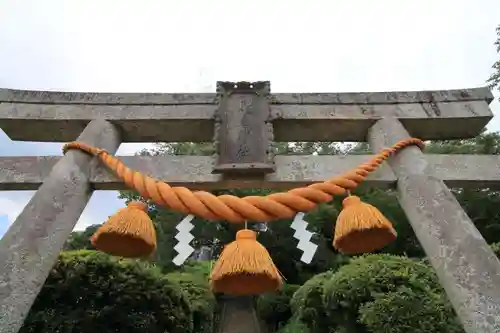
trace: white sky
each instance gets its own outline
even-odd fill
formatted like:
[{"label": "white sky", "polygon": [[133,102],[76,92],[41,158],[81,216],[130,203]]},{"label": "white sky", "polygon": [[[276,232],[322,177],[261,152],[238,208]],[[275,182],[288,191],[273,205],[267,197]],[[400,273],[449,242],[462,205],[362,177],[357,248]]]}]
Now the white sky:
[{"label": "white sky", "polygon": [[[0,87],[42,90],[114,92],[214,92],[216,80],[270,80],[273,92],[323,92],[417,90],[467,88],[484,86],[492,65],[498,57],[494,49],[495,28],[500,22],[500,0],[456,1],[441,0],[397,1],[380,0],[320,1],[259,1],[213,1],[47,0],[0,0]],[[122,206],[115,192],[97,192],[93,197],[76,229],[104,220]],[[0,155],[60,155],[61,144],[11,142],[0,130]],[[7,214],[12,223],[34,192],[0,192],[0,214]],[[145,145],[122,144],[118,154],[132,154]],[[489,130],[500,130],[500,116],[488,125]],[[491,106],[495,113],[500,109],[496,100]]]}]

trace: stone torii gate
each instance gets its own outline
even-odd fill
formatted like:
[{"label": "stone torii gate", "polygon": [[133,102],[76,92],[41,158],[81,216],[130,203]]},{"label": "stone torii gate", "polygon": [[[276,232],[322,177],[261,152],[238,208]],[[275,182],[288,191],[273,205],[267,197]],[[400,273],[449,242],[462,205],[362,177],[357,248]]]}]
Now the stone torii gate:
[{"label": "stone torii gate", "polygon": [[[439,91],[370,93],[336,93],[270,94],[270,82],[218,82],[216,94],[144,94],[76,93],[0,90],[0,126],[12,140],[54,142],[80,141],[105,149],[113,155],[122,142],[214,142],[218,148],[216,156],[137,156],[120,158],[129,166],[173,185],[205,190],[225,188],[274,188],[287,189],[325,180],[368,160],[368,156],[273,156],[272,141],[368,141],[375,152],[402,139],[417,137],[424,140],[470,138],[478,135],[493,116],[488,106],[494,97],[487,88]],[[400,203],[464,326],[467,333],[491,333],[500,331],[500,262],[447,187],[500,187],[500,157],[484,155],[425,155],[416,147],[407,147],[372,175],[363,185],[382,188],[398,188]],[[0,157],[0,190],[38,190],[0,242],[0,332],[17,333],[31,306],[94,190],[122,190],[125,186],[90,156],[72,149],[63,157]]]}]

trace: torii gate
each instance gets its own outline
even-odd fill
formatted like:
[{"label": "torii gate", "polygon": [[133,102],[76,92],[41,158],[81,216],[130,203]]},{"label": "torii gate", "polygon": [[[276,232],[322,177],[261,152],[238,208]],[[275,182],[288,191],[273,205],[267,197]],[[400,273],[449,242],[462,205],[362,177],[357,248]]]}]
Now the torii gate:
[{"label": "torii gate", "polygon": [[[80,141],[105,149],[113,155],[122,142],[214,142],[218,148],[216,156],[137,156],[120,158],[129,166],[176,186],[184,186],[194,189],[247,188],[291,188],[324,180],[367,160],[368,156],[273,156],[272,141],[368,141],[374,152],[403,139],[417,137],[425,140],[470,138],[478,135],[493,116],[488,104],[494,99],[488,88],[439,91],[366,93],[271,94],[269,81],[257,82],[217,82],[217,94],[150,94],[72,93],[11,90],[0,90],[0,126],[12,140],[52,142]],[[366,181],[367,186],[398,189],[400,203],[465,328],[468,333],[491,333],[500,331],[500,262],[447,187],[500,187],[500,157],[484,155],[425,155],[416,147],[407,147]],[[31,306],[94,190],[122,190],[125,186],[87,154],[73,150],[62,157],[0,157],[0,190],[38,190],[0,242],[0,332],[17,333]]]}]

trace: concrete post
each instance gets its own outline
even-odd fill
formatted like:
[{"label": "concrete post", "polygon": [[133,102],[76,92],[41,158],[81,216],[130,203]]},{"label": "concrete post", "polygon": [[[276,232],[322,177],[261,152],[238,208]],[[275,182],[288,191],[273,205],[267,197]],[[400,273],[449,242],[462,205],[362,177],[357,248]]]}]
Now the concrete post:
[{"label": "concrete post", "polygon": [[[90,172],[97,161],[90,156],[80,151],[72,150],[56,164],[50,174],[4,236],[0,241],[0,332],[5,333],[16,333],[21,328],[22,324],[58,257],[59,253],[74,227],[87,204],[92,192],[89,181]],[[118,130],[110,123],[104,120],[94,120],[88,124],[77,140],[105,149],[113,155],[120,145],[120,136]]]},{"label": "concrete post", "polygon": [[[418,147],[408,147],[391,159],[389,163],[398,179],[399,201],[440,280],[467,333],[489,333],[500,332],[500,262],[451,192],[442,181],[433,175],[432,165],[428,163]],[[373,150],[378,151],[410,136],[402,124],[396,118],[388,118],[377,121],[369,131],[368,140]]]}]

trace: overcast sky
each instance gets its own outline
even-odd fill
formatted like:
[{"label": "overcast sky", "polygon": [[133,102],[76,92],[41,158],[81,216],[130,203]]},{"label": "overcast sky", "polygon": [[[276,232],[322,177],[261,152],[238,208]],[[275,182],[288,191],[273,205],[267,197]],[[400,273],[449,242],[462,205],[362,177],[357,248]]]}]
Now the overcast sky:
[{"label": "overcast sky", "polygon": [[[348,92],[447,89],[481,87],[491,72],[491,66],[498,57],[494,49],[495,28],[500,22],[500,0],[453,1],[443,0],[394,1],[374,0],[326,1],[271,0],[233,1],[97,0],[0,0],[0,88],[102,92],[214,92],[216,80],[270,80],[273,92]],[[92,223],[100,223],[122,206],[115,191],[102,191],[94,194],[76,228],[81,229]],[[60,155],[61,144],[12,142],[0,129],[0,156],[29,155]],[[0,192],[0,215],[7,214],[10,222],[0,224],[0,236],[23,209],[34,192]],[[122,144],[118,154],[132,154],[146,145]],[[500,116],[490,123],[488,130],[500,130]],[[496,100],[491,106],[494,112],[500,112],[499,104]]]}]

